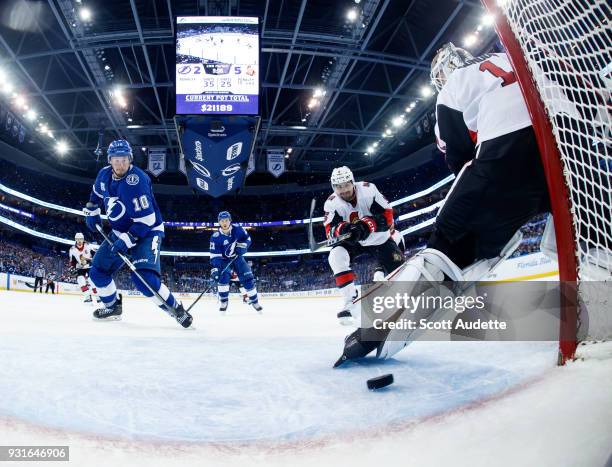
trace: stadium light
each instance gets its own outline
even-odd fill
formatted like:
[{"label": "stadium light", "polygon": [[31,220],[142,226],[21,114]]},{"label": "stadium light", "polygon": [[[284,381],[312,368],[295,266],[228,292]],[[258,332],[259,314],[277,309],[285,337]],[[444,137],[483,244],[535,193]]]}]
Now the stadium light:
[{"label": "stadium light", "polygon": [[320,102],[319,101],[318,99],[314,98],[312,98],[307,105],[308,109],[313,109],[313,108],[318,106]]},{"label": "stadium light", "polygon": [[326,92],[324,89],[319,87],[320,88],[316,88],[314,92],[314,98],[316,98],[320,97],[325,96]]},{"label": "stadium light", "polygon": [[371,145],[367,148],[367,152],[371,154],[373,154],[376,150],[376,148],[372,145]]},{"label": "stadium light", "polygon": [[288,147],[290,148],[287,148],[287,153],[290,154],[291,154],[293,150],[292,147]]},{"label": "stadium light", "polygon": [[392,132],[392,130],[388,128],[385,131],[385,135],[387,136],[391,136]]},{"label": "stadium light", "polygon": [[350,22],[354,22],[358,17],[358,11],[356,8],[352,8],[347,11],[346,17]]},{"label": "stadium light", "polygon": [[476,35],[474,34],[469,34],[464,38],[463,42],[464,46],[469,47],[473,46],[477,41],[478,39]]},{"label": "stadium light", "polygon": [[127,102],[123,94],[122,88],[118,86],[114,86],[116,87],[111,92],[111,96],[113,96],[115,100],[116,103],[122,108],[126,108],[127,106]]},{"label": "stadium light", "polygon": [[432,88],[426,85],[421,88],[421,95],[426,98],[431,96],[433,93]]},{"label": "stadium light", "polygon": [[13,90],[13,86],[10,82],[4,81],[3,88],[2,86],[2,91],[6,94],[10,94]]},{"label": "stadium light", "polygon": [[66,142],[64,140],[60,140],[56,145],[56,150],[60,155],[64,155],[68,150],[68,146]]},{"label": "stadium light", "polygon": [[377,142],[373,143],[373,147],[376,148],[377,148],[379,144],[378,140]]},{"label": "stadium light", "polygon": [[16,99],[15,97],[15,103],[18,107],[23,108],[27,105],[24,97],[20,95],[17,95]]},{"label": "stadium light", "polygon": [[32,121],[36,119],[37,115],[35,111],[31,109],[30,109],[25,115],[28,120]]},{"label": "stadium light", "polygon": [[392,125],[395,127],[401,127],[405,122],[403,116],[395,116],[392,121]]},{"label": "stadium light", "polygon": [[481,24],[485,26],[490,26],[494,24],[495,20],[495,16],[492,14],[484,14],[481,20]]},{"label": "stadium light", "polygon": [[90,21],[92,17],[92,13],[90,9],[86,7],[82,7],[79,11],[79,15],[82,21]]}]

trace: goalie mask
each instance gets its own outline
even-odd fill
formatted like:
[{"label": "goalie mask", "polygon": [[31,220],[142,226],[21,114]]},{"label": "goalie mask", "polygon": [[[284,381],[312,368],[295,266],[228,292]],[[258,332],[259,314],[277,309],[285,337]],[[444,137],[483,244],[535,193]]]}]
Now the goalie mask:
[{"label": "goalie mask", "polygon": [[432,62],[430,77],[432,83],[439,93],[452,73],[456,69],[467,65],[468,61],[474,58],[469,52],[461,48],[455,47],[454,44],[449,42],[439,49]]}]

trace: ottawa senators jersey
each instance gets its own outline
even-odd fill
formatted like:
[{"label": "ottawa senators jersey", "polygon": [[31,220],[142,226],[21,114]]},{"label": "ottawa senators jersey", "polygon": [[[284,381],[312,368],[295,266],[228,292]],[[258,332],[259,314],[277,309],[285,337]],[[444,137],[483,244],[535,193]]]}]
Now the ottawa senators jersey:
[{"label": "ottawa senators jersey", "polygon": [[93,256],[93,251],[89,243],[85,242],[81,248],[80,248],[75,245],[72,246],[69,251],[69,261],[71,266],[79,270],[82,269],[90,269]]},{"label": "ottawa senators jersey", "polygon": [[355,186],[356,196],[352,202],[345,201],[336,194],[332,194],[324,204],[324,223],[327,237],[331,238],[340,227],[342,223],[353,223],[365,217],[371,217],[375,223],[375,230],[366,239],[359,242],[362,246],[370,246],[379,245],[387,241],[390,237],[390,228],[393,224],[393,210],[386,198],[382,195],[374,184],[366,182],[356,182]]},{"label": "ottawa senators jersey", "polygon": [[438,95],[436,106],[436,122],[435,131],[438,148],[446,154],[447,162],[454,173],[458,173],[464,163],[473,158],[475,153],[475,145],[527,127],[532,124],[523,96],[510,63],[505,53],[495,53],[480,56],[469,61],[467,65],[454,71]]}]

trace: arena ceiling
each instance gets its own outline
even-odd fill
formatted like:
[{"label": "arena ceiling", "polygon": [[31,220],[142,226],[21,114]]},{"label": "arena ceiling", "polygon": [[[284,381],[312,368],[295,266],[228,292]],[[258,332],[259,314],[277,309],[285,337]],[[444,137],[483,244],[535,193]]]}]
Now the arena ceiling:
[{"label": "arena ceiling", "polygon": [[[45,1],[15,0],[2,2],[0,33],[0,104],[14,113],[28,131],[26,151],[64,171],[80,174],[91,173],[105,160],[94,152],[118,136],[125,137],[137,148],[165,146],[173,157],[178,158],[178,145],[174,122],[175,16],[180,15],[231,15],[261,17],[261,102],[262,122],[255,148],[260,157],[267,147],[291,148],[287,168],[298,173],[326,171],[342,163],[357,169],[375,169],[406,155],[432,141],[431,126],[423,133],[423,119],[430,119],[435,97],[422,95],[422,87],[428,83],[429,64],[438,47],[449,40],[457,42],[479,26],[484,10],[477,0],[325,0],[51,0]],[[489,49],[497,39],[492,29],[479,30],[478,43],[471,48],[476,53]],[[69,150],[61,156],[56,149],[59,141],[64,141]],[[401,125],[393,126],[392,119],[405,112]],[[81,8],[87,7],[92,17],[83,19]],[[355,9],[357,17],[351,20],[346,16],[349,9]],[[112,94],[120,86],[122,97]],[[308,107],[314,97],[319,105]],[[386,128],[392,133],[383,137]]]}]

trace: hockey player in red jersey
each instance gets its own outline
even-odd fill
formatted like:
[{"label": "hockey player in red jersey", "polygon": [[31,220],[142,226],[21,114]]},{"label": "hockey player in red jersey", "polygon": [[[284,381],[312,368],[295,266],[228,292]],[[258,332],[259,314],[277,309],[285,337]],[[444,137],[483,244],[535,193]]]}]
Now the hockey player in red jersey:
[{"label": "hockey player in red jersey", "polygon": [[89,278],[89,273],[94,253],[94,252],[89,243],[84,241],[84,235],[78,232],[75,236],[75,244],[69,249],[69,261],[71,272],[77,276],[77,282],[84,296],[84,303],[92,303],[92,291],[96,298],[98,300],[96,288],[91,285]]},{"label": "hockey player in red jersey", "polygon": [[350,234],[349,238],[331,249],[328,260],[335,277],[336,284],[342,292],[343,302],[342,309],[337,315],[342,324],[349,324],[352,320],[351,309],[354,301],[357,297],[357,290],[354,284],[355,275],[351,268],[351,260],[359,254],[367,252],[375,257],[386,275],[403,263],[403,256],[396,242],[392,237],[393,217],[393,209],[385,198],[372,183],[364,182],[355,183],[353,174],[347,166],[333,169],[330,182],[335,192],[327,200],[324,206],[324,224],[327,237],[332,238]]},{"label": "hockey player in red jersey", "polygon": [[[521,238],[518,229],[536,214],[549,211],[548,190],[532,124],[522,94],[507,56],[503,53],[488,54],[475,58],[466,51],[448,43],[439,50],[432,63],[431,76],[432,82],[439,92],[436,105],[437,122],[435,129],[438,147],[444,154],[449,168],[456,174],[456,178],[437,216],[435,225],[426,248],[409,259],[389,280],[413,284],[420,280],[439,281],[448,280],[467,283],[480,280],[517,248]],[[349,359],[363,357],[376,348],[378,358],[389,358],[407,345],[415,335],[410,329],[379,332],[373,328],[362,328],[347,337],[343,354],[337,365]],[[391,317],[399,322],[405,312],[398,311]],[[432,319],[434,313],[424,310],[425,319]]]}]

